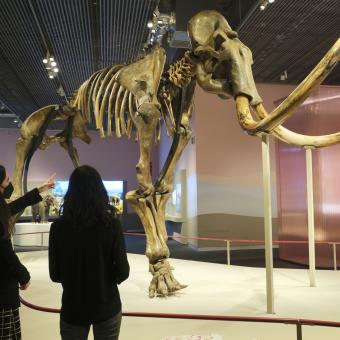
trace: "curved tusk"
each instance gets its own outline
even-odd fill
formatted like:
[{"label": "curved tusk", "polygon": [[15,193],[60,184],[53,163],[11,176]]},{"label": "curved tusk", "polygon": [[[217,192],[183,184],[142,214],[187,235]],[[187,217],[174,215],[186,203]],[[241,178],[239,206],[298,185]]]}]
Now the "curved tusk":
[{"label": "curved tusk", "polygon": [[[290,144],[303,147],[312,146],[316,148],[326,147],[340,143],[340,132],[334,133],[335,134],[321,135],[313,136],[296,133],[280,125],[270,132],[271,134],[282,141]],[[256,113],[260,118],[265,118],[268,114],[262,104],[253,107]]]},{"label": "curved tusk", "polygon": [[[250,105],[248,97],[247,97],[243,95],[240,95],[235,98],[236,104],[236,109],[238,117],[238,120],[241,126],[245,131],[251,135],[256,135],[261,132],[257,131],[256,127],[258,126],[259,122],[255,121],[250,111]],[[261,122],[264,118],[260,121]]]},{"label": "curved tusk", "polygon": [[336,65],[340,58],[340,37],[318,64],[295,90],[272,112],[259,121],[255,121],[252,117],[249,110],[249,101],[245,96],[241,95],[236,97],[236,104],[241,125],[249,134],[256,135],[262,132],[269,132],[274,129],[288,118],[289,118],[294,111],[309,95],[313,89],[321,83]]}]

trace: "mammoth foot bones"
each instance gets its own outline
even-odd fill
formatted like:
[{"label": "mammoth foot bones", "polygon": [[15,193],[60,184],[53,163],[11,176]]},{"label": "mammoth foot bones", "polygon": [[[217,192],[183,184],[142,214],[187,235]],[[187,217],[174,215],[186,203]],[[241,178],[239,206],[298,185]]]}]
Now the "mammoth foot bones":
[{"label": "mammoth foot bones", "polygon": [[174,277],[172,273],[173,267],[171,267],[167,259],[161,259],[155,264],[150,264],[150,268],[149,270],[153,277],[150,284],[149,289],[149,297],[152,298],[156,296],[167,296],[173,294],[179,290],[187,287],[187,285],[183,285],[178,282]]}]

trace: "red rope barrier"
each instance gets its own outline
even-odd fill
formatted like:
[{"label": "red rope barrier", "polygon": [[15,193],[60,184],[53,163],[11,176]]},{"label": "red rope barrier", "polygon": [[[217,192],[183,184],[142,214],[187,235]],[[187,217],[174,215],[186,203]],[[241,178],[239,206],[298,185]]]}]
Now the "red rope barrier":
[{"label": "red rope barrier", "polygon": [[47,231],[41,232],[43,231],[39,232],[35,232],[27,233],[19,233],[14,235],[17,236],[26,235],[39,234],[44,234],[48,233],[48,234],[51,232]]},{"label": "red rope barrier", "polygon": [[[268,323],[294,324],[323,326],[328,327],[340,327],[340,323],[332,321],[313,320],[305,319],[283,318],[255,317],[237,316],[210,315],[190,314],[150,313],[146,312],[123,312],[123,316],[132,317],[142,317],[165,318],[185,319],[198,320],[225,321],[255,322]],[[33,304],[27,301],[20,297],[21,303],[27,307],[35,310],[52,313],[60,313],[60,309],[44,307]]]},{"label": "red rope barrier", "polygon": [[[179,236],[166,235],[171,239],[179,239],[181,238],[186,239],[201,240],[218,241],[222,242],[243,243],[257,243],[261,244],[266,242],[263,240],[258,240],[236,239],[215,238],[207,237],[193,237],[178,235]],[[274,240],[273,243],[276,244],[308,244],[308,240]],[[340,242],[328,241],[315,241],[316,244],[340,244]],[[142,233],[135,233],[125,232],[124,235],[133,236],[141,236],[145,237],[146,235]]]}]

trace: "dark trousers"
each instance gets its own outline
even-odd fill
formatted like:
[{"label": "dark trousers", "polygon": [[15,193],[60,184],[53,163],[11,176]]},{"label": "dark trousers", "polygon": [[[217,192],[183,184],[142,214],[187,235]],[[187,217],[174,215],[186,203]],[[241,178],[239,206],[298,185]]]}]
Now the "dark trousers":
[{"label": "dark trousers", "polygon": [[[93,328],[94,340],[118,340],[119,336],[122,315],[120,311],[118,314],[111,318],[105,321],[92,324]],[[61,319],[60,320],[60,332],[62,340],[87,340],[89,331],[91,325],[73,325],[68,323]]]}]

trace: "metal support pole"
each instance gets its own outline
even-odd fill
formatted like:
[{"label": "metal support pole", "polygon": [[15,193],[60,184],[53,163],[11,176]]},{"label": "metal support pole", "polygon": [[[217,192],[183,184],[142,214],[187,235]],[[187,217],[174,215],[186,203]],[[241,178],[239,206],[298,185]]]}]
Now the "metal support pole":
[{"label": "metal support pole", "polygon": [[263,177],[264,206],[264,217],[265,251],[266,275],[266,284],[267,306],[267,313],[274,314],[274,305],[273,282],[273,253],[272,230],[271,198],[270,164],[269,143],[269,137],[266,133],[261,135],[262,153]]},{"label": "metal support pole", "polygon": [[333,254],[334,268],[335,272],[337,269],[337,260],[336,247],[336,243],[331,244],[333,245]]},{"label": "metal support pole", "polygon": [[315,270],[315,246],[314,223],[314,214],[313,191],[313,184],[312,161],[312,150],[309,146],[306,150],[306,166],[307,188],[307,199],[308,221],[308,237],[309,259],[309,269],[310,287],[316,287]]},{"label": "metal support pole", "polygon": [[41,232],[41,249],[43,249],[43,244],[44,236],[43,232]]},{"label": "metal support pole", "polygon": [[302,325],[300,324],[296,324],[297,332],[297,340],[302,340]]},{"label": "metal support pole", "polygon": [[230,242],[231,241],[227,240],[227,265],[230,266],[230,260],[231,262],[230,255]]}]

